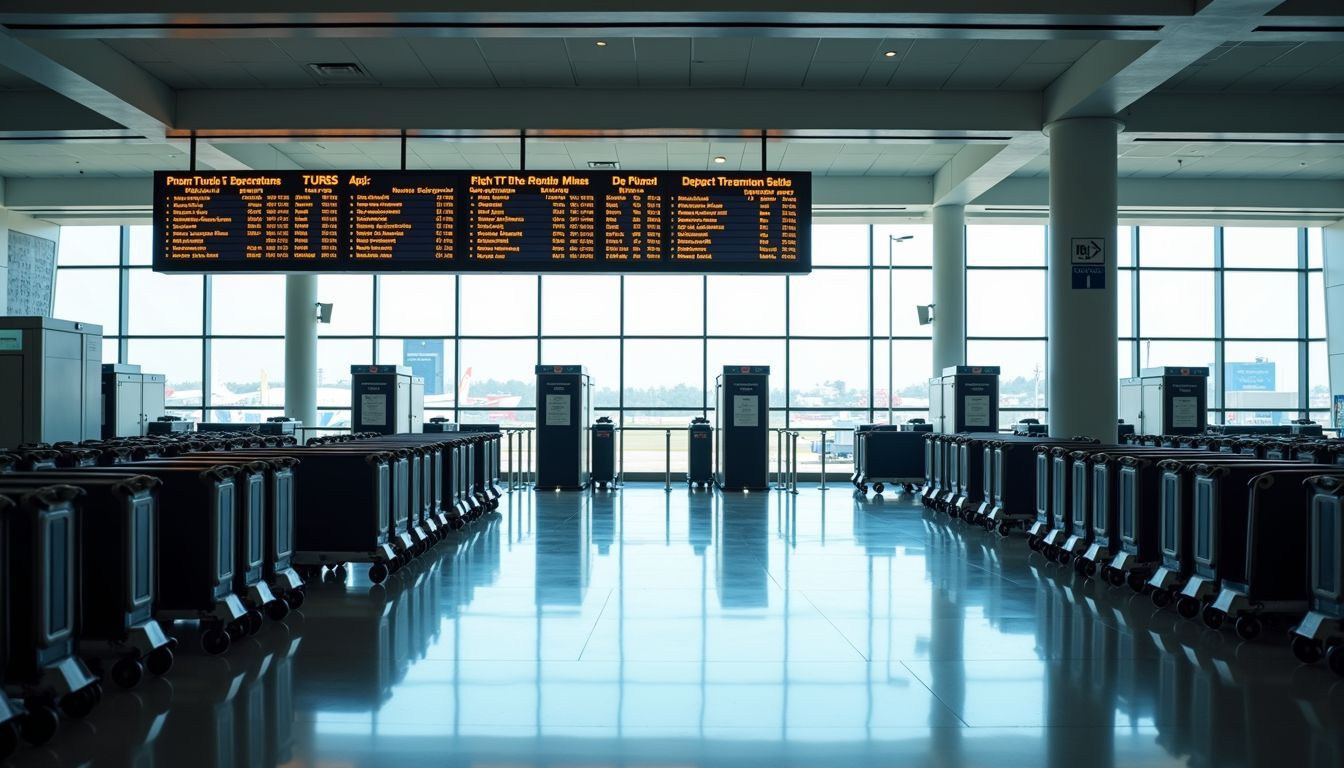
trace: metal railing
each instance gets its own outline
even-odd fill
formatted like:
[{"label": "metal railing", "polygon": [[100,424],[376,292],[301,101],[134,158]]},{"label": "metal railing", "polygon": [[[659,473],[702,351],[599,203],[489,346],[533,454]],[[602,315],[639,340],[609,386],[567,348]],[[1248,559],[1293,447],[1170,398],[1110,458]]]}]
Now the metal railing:
[{"label": "metal railing", "polygon": [[[501,429],[506,445],[506,474],[508,479],[507,492],[511,493],[516,490],[521,490],[535,486],[535,469],[532,459],[532,433],[536,431],[534,427],[513,427]],[[518,461],[515,467],[515,455]]]}]

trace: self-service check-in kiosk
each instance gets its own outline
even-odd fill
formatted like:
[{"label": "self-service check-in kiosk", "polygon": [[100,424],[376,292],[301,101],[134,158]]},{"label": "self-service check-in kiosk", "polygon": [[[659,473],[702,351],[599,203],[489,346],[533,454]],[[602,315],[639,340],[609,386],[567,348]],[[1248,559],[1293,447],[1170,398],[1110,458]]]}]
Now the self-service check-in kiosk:
[{"label": "self-service check-in kiosk", "polygon": [[769,458],[769,366],[725,366],[721,375],[716,378],[716,483],[723,490],[766,490],[768,486]]},{"label": "self-service check-in kiosk", "polygon": [[930,423],[934,432],[946,434],[993,431],[998,430],[999,378],[1000,370],[999,366],[950,366],[943,369],[942,376],[929,379]]},{"label": "self-service check-in kiosk", "polygon": [[1207,429],[1207,399],[1209,367],[1171,367],[1143,368],[1139,377],[1122,379],[1120,383],[1119,415],[1124,422],[1135,425],[1138,434],[1165,435],[1200,434]]},{"label": "self-service check-in kiosk", "polygon": [[591,380],[581,365],[540,365],[535,368],[537,379],[536,391],[538,411],[536,432],[537,450],[537,468],[536,485],[539,490],[583,490],[589,481],[590,401]]},{"label": "self-service check-in kiosk", "polygon": [[419,433],[423,424],[423,380],[413,376],[410,367],[388,365],[355,365],[351,367],[352,417],[352,432],[373,432],[382,434]]}]

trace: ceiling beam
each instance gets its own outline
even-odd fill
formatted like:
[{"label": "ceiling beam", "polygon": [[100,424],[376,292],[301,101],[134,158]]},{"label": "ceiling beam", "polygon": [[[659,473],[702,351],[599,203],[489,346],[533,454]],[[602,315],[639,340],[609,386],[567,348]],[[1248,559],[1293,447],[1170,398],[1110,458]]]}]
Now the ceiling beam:
[{"label": "ceiling beam", "polygon": [[948,161],[934,176],[933,205],[967,205],[1047,150],[1047,141],[1042,133],[1028,132],[1016,137],[1005,145],[968,144]]},{"label": "ceiling beam", "polygon": [[1187,138],[1192,141],[1237,139],[1246,140],[1310,142],[1315,141],[1344,141],[1344,95],[1332,94],[1314,95],[1270,93],[1175,93],[1159,92],[1148,95],[1121,114],[1127,134],[1153,138]]},{"label": "ceiling beam", "polygon": [[177,129],[210,132],[433,129],[480,129],[517,128],[595,130],[646,129],[700,129],[753,130],[769,128],[852,130],[902,129],[922,133],[935,132],[967,137],[1007,130],[1039,130],[1040,95],[1030,92],[920,91],[878,93],[856,90],[758,89],[420,89],[330,88],[322,89],[226,90],[185,90],[178,93]]},{"label": "ceiling beam", "polygon": [[[1129,177],[1118,179],[1118,206],[1122,209],[1160,209],[1175,213],[1183,211],[1245,213],[1318,213],[1338,216],[1344,213],[1344,185],[1335,180],[1255,179],[1218,178],[1196,179],[1144,178]],[[975,207],[981,210],[1020,207],[1049,208],[1049,179],[1042,177],[1020,179],[1008,179],[976,200]]]},{"label": "ceiling beam", "polygon": [[124,135],[136,135],[116,122],[72,100],[54,92],[33,90],[29,91],[0,91],[0,138],[29,138],[25,134],[44,136],[79,134],[84,132],[99,133],[109,132]]}]

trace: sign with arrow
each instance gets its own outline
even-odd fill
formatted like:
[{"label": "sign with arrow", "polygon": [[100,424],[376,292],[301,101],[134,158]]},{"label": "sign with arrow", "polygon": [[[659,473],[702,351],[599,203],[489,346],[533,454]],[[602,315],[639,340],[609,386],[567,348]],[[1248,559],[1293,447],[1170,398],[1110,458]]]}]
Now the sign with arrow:
[{"label": "sign with arrow", "polygon": [[1105,289],[1106,263],[1106,239],[1101,237],[1085,237],[1070,239],[1070,254],[1072,269],[1072,289]]}]

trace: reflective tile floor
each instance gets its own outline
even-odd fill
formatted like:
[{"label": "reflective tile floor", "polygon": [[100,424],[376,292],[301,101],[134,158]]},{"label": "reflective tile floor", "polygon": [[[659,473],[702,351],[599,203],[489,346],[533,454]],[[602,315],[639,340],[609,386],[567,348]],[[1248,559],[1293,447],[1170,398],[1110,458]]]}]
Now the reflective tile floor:
[{"label": "reflective tile floor", "polygon": [[1030,553],[1021,535],[1005,540],[928,513],[910,499],[854,499],[846,489],[727,496],[634,486],[607,494],[513,493],[494,519],[372,589],[359,570],[346,583],[314,585],[304,609],[219,658],[185,654],[170,675],[131,693],[111,693],[88,721],[64,727],[52,745],[19,753],[14,765],[257,766],[869,766],[1344,766],[1344,682],[1323,668],[1298,667],[1280,633],[1249,644],[1154,609],[1146,599],[1088,583]]}]

